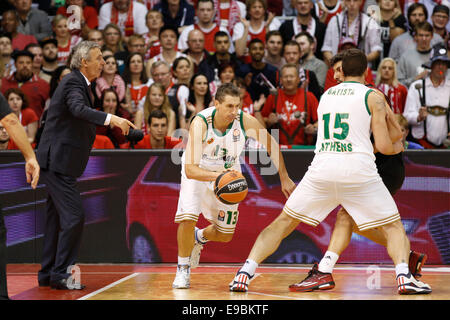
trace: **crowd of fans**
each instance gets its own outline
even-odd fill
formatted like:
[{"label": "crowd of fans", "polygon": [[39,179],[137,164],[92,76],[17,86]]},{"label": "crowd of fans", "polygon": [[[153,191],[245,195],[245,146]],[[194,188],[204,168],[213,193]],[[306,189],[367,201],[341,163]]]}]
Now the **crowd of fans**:
[{"label": "crowd of fans", "polygon": [[[337,83],[331,63],[335,55],[349,48],[358,48],[365,52],[369,65],[366,75],[366,82],[382,91],[386,96],[404,131],[405,148],[448,148],[450,139],[449,104],[450,99],[449,8],[449,0],[226,0],[41,0],[4,0],[0,5],[1,24],[0,35],[0,63],[1,91],[26,130],[30,142],[37,148],[52,96],[60,81],[71,71],[68,67],[72,49],[83,40],[94,41],[101,45],[105,66],[101,75],[91,86],[95,108],[129,119],[146,134],[138,143],[131,142],[116,128],[98,126],[94,148],[132,148],[153,149],[183,147],[183,139],[177,136],[177,129],[188,129],[192,118],[200,111],[214,104],[214,94],[220,84],[234,82],[241,90],[243,111],[252,114],[269,130],[277,129],[281,146],[314,146],[317,132],[317,108],[322,94]],[[15,145],[4,130],[0,130],[0,149],[16,149]]]}]

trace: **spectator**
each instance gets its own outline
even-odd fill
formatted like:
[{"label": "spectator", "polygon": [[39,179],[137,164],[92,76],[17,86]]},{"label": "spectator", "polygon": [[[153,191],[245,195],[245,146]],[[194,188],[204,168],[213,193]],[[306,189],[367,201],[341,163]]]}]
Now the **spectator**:
[{"label": "spectator", "polygon": [[[97,100],[103,96],[103,92],[107,89],[111,88],[117,93],[119,103],[125,103],[126,101],[125,97],[126,93],[126,86],[124,81],[118,73],[118,69],[116,59],[111,55],[104,57],[105,65],[102,72],[100,77],[96,79],[95,84],[95,95]],[[125,106],[128,108],[130,106]]]},{"label": "spectator", "polygon": [[303,69],[313,71],[317,79],[318,83],[323,90],[325,83],[326,75],[328,70],[328,66],[321,60],[317,58],[314,54],[315,42],[314,37],[307,32],[302,31],[295,38],[300,47],[300,51],[301,55],[300,60],[300,65]]},{"label": "spectator", "polygon": [[185,0],[162,0],[152,8],[161,12],[163,16],[164,26],[169,26],[173,28],[177,28],[178,33],[182,32],[184,27],[190,25],[194,24],[194,20],[195,12],[194,7]]},{"label": "spectator", "polygon": [[407,138],[409,134],[409,124],[406,118],[401,114],[395,114],[394,116],[401,128],[403,136],[402,135],[402,140],[404,147],[404,149],[424,149],[424,147],[416,142],[408,141]]},{"label": "spectator", "polygon": [[[428,13],[426,7],[421,3],[414,3],[409,6],[407,11],[408,27],[408,31],[398,36],[392,41],[389,53],[389,57],[393,58],[398,64],[401,56],[404,52],[414,49],[416,46],[415,37],[414,39],[415,26],[420,23],[426,22],[428,17]],[[431,42],[431,47],[435,44],[444,41],[438,34],[434,33]]]},{"label": "spectator", "polygon": [[53,73],[58,67],[58,53],[57,40],[53,38],[44,38],[40,43],[42,50],[43,59],[42,64],[41,73],[44,77],[41,77],[49,83]]},{"label": "spectator", "polygon": [[194,75],[191,80],[189,88],[189,98],[187,103],[186,122],[186,129],[188,129],[189,125],[196,114],[205,109],[213,105],[213,101],[208,81],[205,75],[200,73]]},{"label": "spectator", "polygon": [[447,72],[450,62],[445,45],[438,44],[433,47],[431,60],[424,65],[431,70],[430,74],[424,78],[413,82],[409,88],[405,108],[403,115],[411,126],[411,133],[413,138],[425,148],[441,148],[445,139],[449,137],[449,120],[450,80],[447,76]]},{"label": "spectator", "polygon": [[[164,87],[159,83],[156,82],[151,85],[145,98],[144,109],[144,119],[148,119],[152,111],[156,110],[160,110],[166,115],[168,120],[167,122],[168,130],[166,134],[170,136],[175,131],[176,127],[176,113],[172,109],[168,97],[165,93]],[[148,132],[148,123],[140,124],[144,127],[144,132]]]},{"label": "spectator", "polygon": [[390,47],[393,40],[398,36],[407,31],[407,22],[405,17],[402,13],[400,5],[398,0],[377,0],[380,7],[381,18],[380,25],[381,40],[383,48],[381,59],[389,56]]},{"label": "spectator", "polygon": [[127,48],[129,53],[132,53],[136,52],[141,54],[144,58],[144,63],[145,61],[145,55],[146,51],[145,44],[145,40],[143,36],[138,34],[134,34],[129,37],[128,44]]},{"label": "spectator", "polygon": [[312,16],[311,11],[313,7],[313,4],[311,0],[295,0],[295,6],[298,12],[296,18],[291,20],[285,21],[281,26],[279,30],[283,36],[284,41],[285,45],[289,40],[294,40],[295,35],[302,31],[306,31],[313,35],[316,41],[316,44],[314,52],[316,56],[320,59],[322,59],[322,54],[321,49],[323,45],[324,41],[324,37],[326,32],[327,26]]},{"label": "spectator", "polygon": [[159,36],[160,30],[164,25],[163,18],[161,12],[152,9],[147,12],[146,19],[146,25],[149,31],[144,36],[146,47],[145,61],[147,61],[153,57],[161,53],[162,51],[161,45],[159,40]]},{"label": "spectator", "polygon": [[320,22],[321,22],[327,25],[333,16],[342,12],[343,8],[343,5],[341,0],[319,0],[314,3],[314,8],[312,13],[313,17],[318,18]]},{"label": "spectator", "polygon": [[176,59],[175,60],[172,67],[172,70],[173,76],[176,80],[176,84],[182,85],[189,86],[190,80],[193,75],[193,72],[192,63],[190,59],[186,57],[180,57]]},{"label": "spectator", "polygon": [[427,70],[422,67],[422,64],[428,62],[430,58],[431,46],[431,41],[433,34],[433,27],[426,21],[415,26],[415,33],[414,37],[416,44],[415,48],[405,51],[399,59],[398,68],[398,78],[401,83],[408,87],[415,81],[426,77],[428,72]]},{"label": "spectator", "polygon": [[0,78],[6,77],[12,74],[16,71],[14,60],[12,56],[13,51],[12,46],[12,42],[10,33],[6,33],[2,32],[4,33],[0,33],[0,54],[3,71],[1,75],[0,73]]},{"label": "spectator", "polygon": [[447,30],[447,25],[449,22],[449,7],[444,5],[436,5],[433,10],[433,13],[431,17],[434,33],[439,35],[443,39],[444,43],[448,43],[449,39],[449,33]]},{"label": "spectator", "polygon": [[227,29],[228,33],[232,36],[234,27],[240,20],[246,16],[246,9],[245,4],[240,1],[234,0],[214,0],[214,7],[216,10],[216,16],[215,14],[216,23],[222,27]]},{"label": "spectator", "polygon": [[214,37],[214,41],[215,53],[206,57],[207,65],[201,65],[199,68],[199,72],[207,74],[211,68],[214,72],[214,80],[217,81],[218,79],[218,71],[221,64],[228,63],[232,64],[238,68],[240,64],[240,62],[234,53],[230,53],[231,39],[228,33],[222,31],[218,31]]},{"label": "spectator", "polygon": [[102,47],[105,45],[105,44],[102,31],[95,29],[91,29],[87,35],[87,40],[89,41],[93,41],[99,44],[101,48]]},{"label": "spectator", "polygon": [[169,94],[168,93],[174,84],[171,71],[171,68],[167,62],[160,60],[152,64],[150,71],[153,81],[162,84],[165,89],[165,94]]},{"label": "spectator", "polygon": [[169,133],[168,126],[168,118],[166,114],[162,111],[158,109],[154,109],[150,114],[148,118],[148,132],[141,141],[136,144],[134,148],[137,149],[172,149],[182,144],[181,140],[171,137]]},{"label": "spectator", "polygon": [[300,59],[301,55],[300,46],[297,42],[293,40],[289,40],[284,47],[284,58],[286,63],[293,64],[297,65],[300,79],[300,85],[307,91],[312,92],[315,96],[318,101],[322,93],[322,90],[319,84],[316,76],[314,72],[303,68],[300,65]]},{"label": "spectator", "polygon": [[33,55],[27,51],[19,51],[14,53],[14,59],[17,70],[11,75],[2,79],[1,90],[3,94],[10,88],[18,88],[19,86],[26,96],[30,104],[30,108],[35,112],[38,117],[40,117],[44,109],[45,103],[49,96],[49,84],[44,80],[35,75],[33,75],[32,68]]},{"label": "spectator", "polygon": [[146,99],[146,95],[150,85],[150,83],[144,68],[144,57],[139,53],[131,53],[128,57],[123,75],[123,79],[126,85],[126,100],[130,102],[130,107],[127,111],[131,113],[134,123],[140,130],[143,122],[144,108],[144,104]]},{"label": "spectator", "polygon": [[0,123],[0,151],[3,150],[17,150],[19,149],[12,139],[11,140],[9,135],[2,123]]},{"label": "spectator", "polygon": [[283,46],[283,39],[281,33],[277,30],[273,30],[266,33],[266,37],[265,46],[266,46],[265,55],[263,59],[263,62],[270,64],[274,66],[279,70],[286,62],[282,56]]},{"label": "spectator", "polygon": [[209,83],[213,81],[215,76],[214,70],[209,66],[206,59],[209,55],[204,46],[205,44],[204,34],[199,30],[194,29],[189,32],[188,39],[188,49],[184,52],[187,56],[193,63],[193,70],[194,74],[202,70],[208,78]]},{"label": "spectator", "polygon": [[175,114],[176,118],[176,128],[186,128],[189,123],[190,122],[186,122],[186,104],[188,100],[189,96],[189,85],[192,74],[193,67],[192,66],[192,62],[189,58],[185,57],[178,57],[174,62],[172,68],[172,73],[174,78],[176,78],[176,83],[173,84],[170,89],[167,93],[171,107]]},{"label": "spectator", "polygon": [[24,50],[27,45],[31,43],[37,43],[36,38],[32,35],[27,35],[17,32],[17,29],[19,25],[19,18],[16,12],[12,10],[10,10],[3,13],[1,23],[2,28],[5,32],[9,32],[11,34],[12,42],[12,46],[13,50]]},{"label": "spectator", "polygon": [[38,121],[39,119],[35,112],[32,109],[28,108],[28,102],[27,98],[23,92],[18,88],[10,88],[4,93],[5,98],[8,102],[10,108],[16,115],[20,121],[26,132],[28,137],[28,141],[33,145],[38,127]]},{"label": "spectator", "polygon": [[57,15],[52,21],[52,26],[58,45],[57,44],[58,52],[58,56],[57,60],[59,65],[66,65],[70,54],[73,48],[83,40],[80,36],[73,34],[72,36],[69,30],[67,24],[68,20],[65,16],[61,15]]},{"label": "spectator", "polygon": [[[97,11],[94,7],[86,5],[86,2],[83,0],[66,0],[66,4],[64,6],[60,6],[56,11],[56,15],[62,15],[68,18],[72,15],[75,14],[79,24],[74,25],[73,23],[70,27],[71,31],[78,34],[83,38],[87,38],[90,31],[98,28],[98,15]],[[78,11],[73,7],[68,11],[70,6],[77,6],[79,9]]]},{"label": "spectator", "polygon": [[125,62],[128,56],[128,52],[126,51],[123,43],[121,31],[117,25],[113,24],[108,24],[103,30],[103,37],[105,44],[102,50],[107,49],[111,50],[116,59],[118,66],[119,73],[122,75],[125,67]]},{"label": "spectator", "polygon": [[271,90],[275,90],[278,83],[278,69],[275,67],[262,61],[264,54],[264,45],[262,41],[256,38],[249,43],[249,52],[252,59],[251,64],[242,64],[236,72],[236,76],[240,77],[244,79],[249,93],[253,101],[259,99],[261,94],[268,96]]},{"label": "spectator", "polygon": [[332,56],[338,52],[339,45],[343,39],[349,37],[353,39],[359,49],[366,53],[368,62],[373,62],[378,59],[382,50],[379,27],[376,21],[371,17],[361,12],[362,0],[344,0],[344,4],[347,9],[339,14],[334,16],[330,21],[327,27],[324,42],[321,50],[322,50],[325,62],[329,62]]},{"label": "spectator", "polygon": [[174,60],[179,57],[186,56],[185,54],[180,52],[176,49],[178,36],[178,32],[177,29],[169,26],[165,26],[161,28],[159,37],[162,49],[162,52],[149,60],[146,67],[147,69],[147,74],[149,74],[152,64],[156,62],[161,60],[167,62],[171,68]]},{"label": "spectator", "polygon": [[32,8],[32,0],[16,0],[15,3],[16,11],[18,15],[19,19],[19,25],[17,29],[17,32],[28,35],[33,35],[38,42],[45,38],[51,36],[52,31],[50,21],[48,16],[45,12],[35,8]]},{"label": "spectator", "polygon": [[300,79],[297,65],[288,63],[281,68],[281,87],[276,93],[269,96],[261,112],[261,114],[265,121],[268,128],[274,128],[279,129],[279,137],[280,145],[313,145],[317,131],[317,113],[318,101],[312,93],[306,92],[303,88],[299,87]]},{"label": "spectator", "polygon": [[[198,29],[203,33],[205,40],[205,49],[210,53],[215,53],[214,38],[216,33],[220,31],[228,32],[226,28],[220,26],[219,24],[215,23],[214,17],[215,13],[213,0],[199,0],[197,4],[196,15],[198,21],[194,24],[186,27],[180,35],[178,42],[178,50],[183,51],[188,49],[188,36],[190,32],[194,29]],[[234,47],[230,46],[230,53],[234,51]]]},{"label": "spectator", "polygon": [[148,29],[145,23],[145,18],[147,11],[147,7],[137,1],[127,0],[115,0],[102,5],[99,12],[99,30],[104,30],[110,23],[117,25],[125,42],[128,43],[128,37],[134,34],[144,34],[148,32]]},{"label": "spectator", "polygon": [[51,77],[46,74],[42,72],[43,57],[43,53],[42,49],[40,45],[36,43],[30,43],[30,44],[26,46],[25,50],[28,51],[33,54],[33,61],[32,68],[33,74],[34,74],[40,77],[49,83],[51,78]]},{"label": "spectator", "polygon": [[9,10],[14,10],[15,8],[14,4],[15,0],[8,0],[0,2],[0,14],[4,14],[2,13]]},{"label": "spectator", "polygon": [[239,89],[241,94],[241,98],[242,104],[241,110],[250,114],[258,119],[265,128],[266,125],[260,113],[261,110],[266,100],[265,96],[262,95],[259,101],[263,101],[263,103],[257,107],[255,109],[255,106],[246,88],[244,80],[241,78],[235,78],[234,82],[235,84]]},{"label": "spectator", "polygon": [[246,63],[251,63],[247,47],[250,41],[255,38],[259,39],[265,44],[267,31],[278,30],[281,24],[270,11],[267,15],[267,4],[266,0],[247,0],[246,5],[247,17],[241,18],[241,22],[239,22],[234,26],[232,39],[236,47],[236,55],[242,59]]},{"label": "spectator", "polygon": [[[343,54],[346,50],[352,48],[356,48],[356,45],[351,38],[345,38],[339,47],[339,51],[336,55],[332,57],[330,64],[331,66],[328,70],[326,78],[324,91],[328,90],[329,88],[334,86],[338,84],[338,81],[335,76],[335,70],[339,70],[341,74],[342,72],[341,67]],[[366,85],[374,86],[374,77],[371,68],[367,66],[367,70],[365,80]]]},{"label": "spectator", "polygon": [[[130,121],[132,120],[131,114],[122,107],[121,106],[120,101],[121,101],[116,92],[113,88],[107,88],[102,92],[101,99],[101,105],[100,110],[110,114],[116,115],[120,117],[124,118]],[[96,126],[96,135],[100,135],[107,136],[111,142],[114,148],[128,148],[128,143],[120,128],[116,127],[106,126]]]},{"label": "spectator", "polygon": [[395,62],[392,58],[384,58],[380,63],[378,68],[376,77],[375,84],[378,89],[385,94],[385,95],[389,100],[394,113],[398,114],[402,114],[404,110],[406,99],[408,93],[408,89],[403,85],[399,83],[397,76],[397,66]]}]

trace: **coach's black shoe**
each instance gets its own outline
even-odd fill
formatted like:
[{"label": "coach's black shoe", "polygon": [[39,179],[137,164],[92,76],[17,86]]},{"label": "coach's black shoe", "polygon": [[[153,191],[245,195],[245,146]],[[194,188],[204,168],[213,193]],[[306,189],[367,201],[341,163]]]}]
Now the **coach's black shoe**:
[{"label": "coach's black shoe", "polygon": [[50,286],[50,279],[42,279],[38,280],[39,287],[46,287]]},{"label": "coach's black shoe", "polygon": [[85,286],[79,283],[76,283],[68,282],[67,279],[62,279],[54,282],[50,282],[50,286],[52,289],[61,290],[82,290],[86,287]]}]

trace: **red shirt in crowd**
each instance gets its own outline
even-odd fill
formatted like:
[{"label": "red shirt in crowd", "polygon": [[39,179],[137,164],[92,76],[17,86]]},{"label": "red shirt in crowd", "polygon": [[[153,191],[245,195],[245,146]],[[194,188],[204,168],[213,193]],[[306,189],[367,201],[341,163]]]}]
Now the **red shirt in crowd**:
[{"label": "red shirt in crowd", "polygon": [[93,144],[92,149],[115,149],[114,145],[108,137],[104,135],[96,135],[96,137]]},{"label": "red shirt in crowd", "polygon": [[[83,9],[83,16],[85,20],[86,25],[91,29],[94,29],[98,27],[98,14],[95,8],[90,6],[84,6]],[[60,14],[66,17],[70,17],[73,13],[67,13],[67,9],[66,6],[62,6],[60,7],[59,7],[56,13],[56,14]]]},{"label": "red shirt in crowd", "polygon": [[[150,135],[148,134],[146,135],[145,135],[143,139],[137,143],[134,147],[136,149],[153,149],[151,144]],[[171,137],[170,136],[166,136],[165,138],[164,149],[171,149],[175,148],[178,144],[182,143],[182,140]]]},{"label": "red shirt in crowd", "polygon": [[36,75],[35,75],[26,82],[24,83],[18,83],[14,76],[15,74],[2,78],[1,91],[4,95],[9,88],[20,88],[27,97],[29,102],[29,106],[36,114],[40,118],[44,108],[46,100],[49,98],[50,85],[46,81]]},{"label": "red shirt in crowd", "polygon": [[[296,145],[308,145],[313,143],[313,137],[307,136],[304,131],[304,126],[317,121],[317,114],[318,102],[316,98],[312,93],[308,91],[306,96],[307,100],[307,105],[305,109],[305,92],[302,88],[298,88],[296,94],[292,95],[286,95],[282,89],[278,89],[278,96],[269,95],[261,112],[262,116],[266,118],[274,111],[278,117],[278,123],[289,136],[293,136],[293,143],[289,143],[288,138],[284,132],[280,128],[279,137],[279,143],[282,145],[287,145],[291,144]],[[303,121],[303,126],[300,125]]]}]

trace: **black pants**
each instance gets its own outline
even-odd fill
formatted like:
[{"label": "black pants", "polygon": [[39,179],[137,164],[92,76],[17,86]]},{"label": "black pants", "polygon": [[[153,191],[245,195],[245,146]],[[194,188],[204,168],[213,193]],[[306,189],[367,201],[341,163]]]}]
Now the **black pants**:
[{"label": "black pants", "polygon": [[7,287],[6,266],[7,259],[6,250],[6,228],[4,222],[1,205],[0,206],[0,300],[7,299],[8,297]]},{"label": "black pants", "polygon": [[80,245],[81,241],[84,222],[84,212],[81,199],[80,194],[76,186],[76,178],[41,169],[41,177],[46,186],[48,196],[46,206],[46,214],[43,251],[42,258],[41,269],[38,274],[38,281],[46,281],[55,282],[69,277],[68,268],[75,263]]}]

